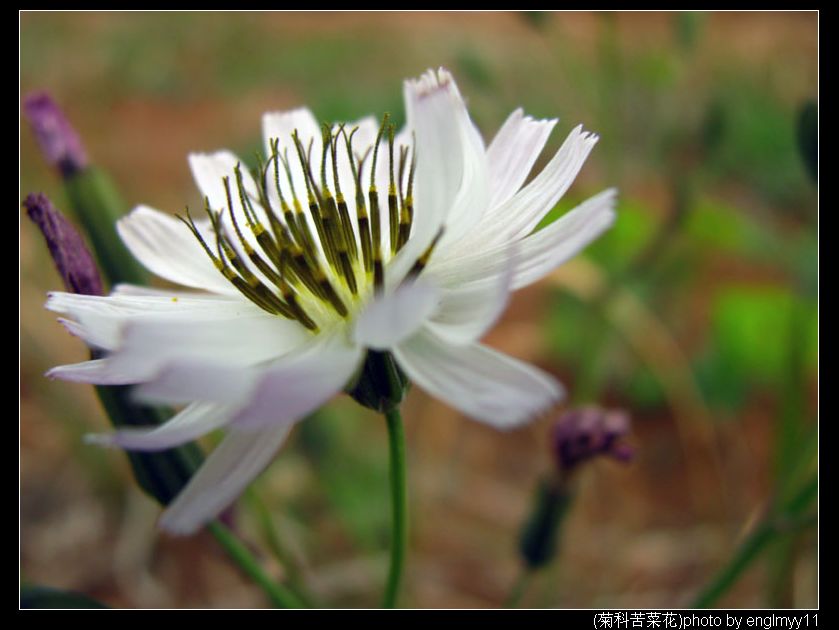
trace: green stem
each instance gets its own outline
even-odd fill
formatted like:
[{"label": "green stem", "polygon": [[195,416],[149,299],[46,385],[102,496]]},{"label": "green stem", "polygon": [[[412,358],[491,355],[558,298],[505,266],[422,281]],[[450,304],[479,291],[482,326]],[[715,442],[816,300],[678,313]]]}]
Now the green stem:
[{"label": "green stem", "polygon": [[216,520],[206,527],[241,570],[250,578],[259,585],[268,597],[274,607],[281,608],[300,608],[304,607],[296,595],[271,579],[263,570],[257,561],[241,541],[225,526]]},{"label": "green stem", "polygon": [[101,269],[112,286],[119,283],[146,284],[148,280],[148,273],[129,251],[118,234],[116,227],[117,221],[123,217],[127,207],[115,185],[105,171],[94,166],[90,166],[70,176],[65,179],[65,190],[76,217],[84,229],[93,247]]},{"label": "green stem", "polygon": [[246,495],[252,509],[255,514],[269,549],[276,559],[284,568],[289,586],[298,596],[302,604],[308,607],[317,607],[307,590],[301,568],[296,561],[292,552],[287,549],[278,532],[271,514],[268,508],[256,492],[252,488]]},{"label": "green stem", "polygon": [[801,515],[815,497],[817,490],[817,479],[804,486],[801,490],[788,504],[784,513],[770,516],[746,538],[735,552],[730,562],[718,573],[693,602],[690,608],[706,608],[714,605],[717,600],[727,592],[763,550],[779,536],[817,524],[816,516],[812,514]]},{"label": "green stem", "polygon": [[723,568],[715,578],[700,594],[693,602],[691,608],[706,608],[712,606],[735,583],[742,573],[760,553],[773,538],[774,528],[771,523],[764,523],[745,539],[736,552],[729,564]]},{"label": "green stem", "polygon": [[519,605],[524,595],[533,573],[532,570],[527,567],[522,567],[521,571],[516,581],[513,585],[503,605],[504,608],[517,608]]},{"label": "green stem", "polygon": [[390,567],[382,605],[383,608],[395,608],[400,587],[406,552],[407,532],[406,463],[404,434],[401,416],[397,407],[386,412],[389,441],[390,467],[390,483],[392,507],[392,533]]}]

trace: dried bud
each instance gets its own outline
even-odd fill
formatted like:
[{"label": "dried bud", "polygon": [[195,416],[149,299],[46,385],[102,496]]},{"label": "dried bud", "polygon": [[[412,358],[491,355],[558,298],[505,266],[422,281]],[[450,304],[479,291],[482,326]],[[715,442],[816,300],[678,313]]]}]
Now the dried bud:
[{"label": "dried bud", "polygon": [[79,136],[55,101],[45,91],[28,95],[24,100],[23,111],[31,126],[46,160],[52,165],[57,167],[63,176],[69,176],[86,168],[89,163],[87,155]]},{"label": "dried bud", "polygon": [[632,447],[618,441],[628,433],[630,426],[629,414],[622,410],[607,410],[596,407],[585,407],[568,411],[561,416],[553,427],[552,438],[552,449],[558,468],[564,473],[569,473],[581,463],[597,456],[604,455],[623,462],[629,461],[634,453]]},{"label": "dried bud", "polygon": [[37,224],[45,239],[51,255],[68,291],[80,294],[93,295],[103,295],[102,283],[96,263],[78,231],[54,206],[46,196],[46,194],[29,194],[23,204],[30,219]]}]

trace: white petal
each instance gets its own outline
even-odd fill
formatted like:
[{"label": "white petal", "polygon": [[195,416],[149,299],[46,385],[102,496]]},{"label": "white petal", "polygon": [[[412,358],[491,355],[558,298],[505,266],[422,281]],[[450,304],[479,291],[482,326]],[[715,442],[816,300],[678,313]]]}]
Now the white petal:
[{"label": "white petal", "polygon": [[157,372],[154,377],[144,382],[133,391],[137,399],[147,403],[185,404],[195,401],[215,402],[235,406],[241,406],[246,402],[256,383],[261,370],[257,368],[243,368],[239,366],[212,363],[199,359],[181,359],[171,362]]},{"label": "white petal", "polygon": [[342,340],[343,330],[340,334],[332,335],[327,334],[316,343],[302,351],[282,358],[262,371],[248,399],[248,404],[233,418],[232,425],[240,428],[257,429],[278,423],[290,424],[301,419],[315,410],[344,388],[359,367],[364,352],[359,346],[351,346]]},{"label": "white petal", "polygon": [[485,247],[521,239],[530,234],[542,219],[556,204],[573,182],[598,139],[596,135],[582,132],[582,127],[578,125],[569,135],[554,157],[532,181],[506,202],[494,208],[487,214],[467,241],[471,244],[479,244]]},{"label": "white petal", "polygon": [[59,366],[53,368],[46,373],[47,378],[64,380],[72,382],[106,385],[124,385],[138,383],[132,371],[126,372],[115,369],[108,359],[98,359],[74,364]]},{"label": "white petal", "polygon": [[414,218],[410,237],[407,243],[386,269],[387,286],[397,286],[419,256],[423,254],[444,226],[443,240],[437,245],[456,240],[476,222],[487,206],[486,157],[481,140],[470,120],[464,104],[452,77],[443,69],[435,73],[430,71],[416,81],[405,82],[405,95],[408,124],[415,134],[417,165],[415,178],[416,198]]},{"label": "white petal", "polygon": [[163,513],[159,527],[173,534],[184,535],[193,533],[216,516],[236,499],[252,480],[256,478],[267,465],[285,440],[290,430],[291,425],[284,425],[263,431],[253,432],[232,431],[228,434],[178,496]]},{"label": "white petal", "polygon": [[563,389],[552,377],[534,367],[482,345],[453,346],[441,338],[430,325],[396,348],[394,354],[400,366],[413,382],[430,394],[444,400],[468,416],[501,429],[509,429],[527,422],[548,409],[562,397]]},{"label": "white petal", "polygon": [[[311,142],[311,156],[315,177],[319,171],[322,154],[322,139],[320,127],[312,112],[306,108],[301,108],[286,112],[274,112],[263,114],[263,137],[266,154],[269,158],[272,154],[270,143],[272,139],[277,139],[279,156],[287,159],[292,175],[292,180],[290,186],[282,163],[278,164],[280,184],[286,199],[292,201],[291,189],[293,185],[294,193],[305,208],[307,191],[306,178],[299,161],[297,149],[292,136],[296,132],[304,151],[307,152]],[[273,176],[274,168],[272,164],[269,190],[276,189]]]},{"label": "white petal", "polygon": [[215,294],[211,294],[186,291],[177,291],[169,289],[161,289],[153,287],[121,283],[114,286],[111,292],[111,296],[122,296],[163,297],[170,298],[175,297],[179,299],[230,299],[237,300],[241,299],[238,295],[222,296]]},{"label": "white petal", "polygon": [[[242,187],[250,202],[250,207],[264,227],[268,225],[267,215],[259,202],[259,195],[257,186],[248,169],[234,153],[227,151],[218,151],[213,153],[193,153],[188,156],[190,167],[197,185],[203,195],[209,199],[210,206],[213,210],[222,212],[221,221],[233,247],[242,255],[239,234],[246,240],[253,249],[259,251],[260,247],[251,229],[239,192],[235,170],[241,163]],[[230,191],[229,203],[224,183],[224,177],[228,178]],[[212,249],[215,243],[215,237],[211,236],[208,243]],[[242,256],[245,263],[249,264],[247,258]],[[239,229],[237,233],[236,224]]]},{"label": "white petal", "polygon": [[174,217],[145,206],[139,206],[131,213],[117,222],[117,231],[130,251],[145,267],[158,276],[184,286],[199,288],[222,294],[235,294],[236,290],[216,269],[198,241],[188,228]]},{"label": "white petal", "polygon": [[458,286],[463,287],[474,284],[481,286],[495,281],[499,274],[505,273],[504,254],[512,246],[517,248],[516,264],[511,287],[517,289],[537,281],[569,259],[573,257],[610,227],[615,217],[616,189],[608,189],[584,202],[547,227],[515,244],[499,245],[433,267],[433,278],[445,286]]},{"label": "white petal", "polygon": [[[207,312],[214,314],[221,312],[230,314],[241,313],[241,309],[246,309],[245,313],[262,312],[259,308],[237,294],[233,296],[222,296],[211,294],[176,292],[149,289],[149,292],[123,292],[107,296],[86,295],[55,291],[49,293],[45,308],[55,312],[70,314],[75,317],[85,313],[95,313],[117,317],[121,316],[158,314],[176,317],[180,315],[192,318],[196,313]],[[123,287],[131,285],[117,285]]]},{"label": "white petal", "polygon": [[[377,136],[380,122],[373,116],[366,116],[354,122],[348,123],[345,126],[347,133],[351,133],[356,128],[358,128],[353,137],[353,151],[359,155],[364,155],[373,145]],[[399,140],[400,136],[398,133],[396,139]]]},{"label": "white petal", "polygon": [[517,260],[515,247],[511,246],[507,251],[501,253],[502,259],[506,258],[506,265],[490,280],[460,287],[446,289],[442,291],[440,305],[432,320],[439,335],[451,343],[459,345],[467,344],[478,340],[493,326],[508,304]]},{"label": "white petal", "polygon": [[[321,129],[312,112],[305,107],[285,112],[271,112],[263,115],[263,137],[266,155],[272,157],[271,140],[277,139],[279,162],[272,161],[266,173],[266,189],[271,204],[276,210],[280,211],[280,191],[289,206],[293,206],[293,200],[297,199],[303,207],[303,214],[322,261],[325,263],[325,255],[314,220],[307,208],[307,178],[301,165],[297,148],[293,138],[296,133],[304,152],[310,159],[314,177],[319,178],[321,159],[323,155]],[[332,183],[331,168],[327,168],[328,181]],[[290,181],[283,160],[287,162],[291,176]],[[353,196],[351,192],[347,197],[351,200]],[[346,164],[339,161],[342,168]]]},{"label": "white petal", "polygon": [[[271,139],[279,140],[279,150],[281,157],[286,150],[289,160],[296,159],[296,150],[291,136],[296,130],[304,147],[307,148],[310,140],[314,140],[316,145],[320,140],[321,136],[320,127],[313,113],[308,108],[300,108],[285,112],[270,112],[263,115],[262,123],[264,148],[266,156],[272,156]],[[313,151],[321,149],[313,144]]]},{"label": "white petal", "polygon": [[557,120],[535,120],[530,117],[525,117],[522,109],[518,109],[510,115],[496,135],[487,150],[490,188],[490,208],[495,207],[507,201],[520,189],[542,150]]},{"label": "white petal", "polygon": [[[233,421],[240,426],[254,427],[273,422],[282,422],[300,419],[298,409],[306,406],[316,399],[322,402],[338,391],[348,382],[361,358],[361,348],[349,347],[338,335],[323,332],[309,345],[301,347],[271,362],[250,367],[191,358],[173,360],[160,369],[154,377],[135,388],[136,396],[141,400],[158,403],[185,403],[193,401],[223,402],[240,409]],[[287,394],[299,395],[299,399],[276,402]]]},{"label": "white petal", "polygon": [[239,367],[250,366],[276,358],[310,341],[312,335],[299,323],[262,312],[254,313],[249,308],[242,308],[239,312],[202,313],[190,320],[175,320],[165,317],[136,318],[124,325],[118,347],[109,358],[112,366],[120,372],[136,374],[136,382],[149,378],[169,362],[185,359],[203,360]]},{"label": "white petal", "polygon": [[111,351],[119,345],[121,332],[129,321],[155,319],[190,322],[202,319],[234,318],[265,313],[246,300],[235,296],[226,296],[159,292],[153,295],[125,294],[106,296],[92,296],[58,292],[51,292],[45,306],[49,310],[69,315],[76,322],[69,324],[72,333],[83,338],[89,345]]},{"label": "white petal", "polygon": [[[189,165],[197,186],[203,195],[209,199],[210,206],[215,210],[228,210],[227,195],[223,180],[225,177],[229,178],[231,198],[235,209],[241,210],[235,173],[236,166],[240,164],[243,177],[243,184],[246,191],[253,196],[257,197],[257,190],[256,185],[247,168],[235,154],[229,151],[223,150],[210,153],[193,153],[188,156]],[[242,224],[244,227],[244,216],[241,216]]]},{"label": "white petal", "polygon": [[231,416],[231,408],[213,403],[192,403],[165,423],[159,426],[123,428],[113,433],[87,435],[85,441],[105,446],[114,446],[130,450],[151,451],[165,450],[196,439],[226,424]]},{"label": "white petal", "polygon": [[393,346],[414,333],[438,306],[440,293],[437,288],[425,281],[405,282],[393,291],[373,300],[357,320],[354,333],[356,343],[362,346],[383,350]]}]

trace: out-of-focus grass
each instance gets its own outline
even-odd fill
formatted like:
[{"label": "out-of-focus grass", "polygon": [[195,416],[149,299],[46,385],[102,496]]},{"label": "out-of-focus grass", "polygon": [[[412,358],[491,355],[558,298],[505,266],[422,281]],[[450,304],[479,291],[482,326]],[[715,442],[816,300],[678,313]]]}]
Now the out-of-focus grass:
[{"label": "out-of-focus grass", "polygon": [[[731,554],[739,536],[774,498],[793,491],[813,468],[817,358],[817,279],[816,190],[800,157],[797,136],[800,107],[816,95],[816,20],[813,14],[187,14],[23,14],[21,56],[22,90],[48,88],[67,109],[95,157],[113,172],[130,200],[175,210],[198,201],[184,159],[187,151],[231,147],[247,160],[260,147],[259,114],[306,103],[323,119],[347,120],[388,111],[402,121],[400,81],[429,67],[449,66],[487,140],[515,106],[535,116],[561,118],[541,164],[578,122],[602,137],[577,182],[545,221],[554,220],[590,194],[612,185],[620,188],[619,220],[586,254],[607,279],[642,302],[685,357],[686,366],[711,414],[717,441],[713,454],[678,433],[679,413],[657,373],[590,303],[543,284],[520,295],[488,342],[555,372],[574,392],[589,364],[594,369],[584,386],[594,400],[629,408],[635,420],[638,460],[627,469],[599,465],[587,475],[565,534],[561,563],[542,576],[524,603],[535,606],[669,606],[687,603]],[[253,604],[245,587],[215,559],[208,540],[176,545],[165,539],[146,547],[125,538],[125,507],[134,491],[121,457],[80,445],[80,434],[106,426],[84,387],[44,381],[40,375],[50,366],[84,359],[84,350],[40,309],[45,291],[59,286],[33,228],[24,223],[21,234],[23,571],[29,580],[85,592],[119,606]],[[546,421],[509,435],[482,428],[418,393],[406,405],[411,463],[413,536],[405,603],[421,606],[493,606],[502,601],[515,572],[515,535],[528,507],[533,481],[546,468]],[[319,598],[348,605],[371,605],[383,575],[388,522],[384,428],[381,421],[342,402],[303,424],[257,488]],[[736,583],[723,603],[739,606],[815,604],[815,542],[807,529]],[[22,191],[41,190],[62,199],[26,130],[22,131]],[[684,463],[693,457],[721,471],[696,487]],[[200,578],[182,566],[210,566]],[[79,513],[105,515],[92,523]]]}]

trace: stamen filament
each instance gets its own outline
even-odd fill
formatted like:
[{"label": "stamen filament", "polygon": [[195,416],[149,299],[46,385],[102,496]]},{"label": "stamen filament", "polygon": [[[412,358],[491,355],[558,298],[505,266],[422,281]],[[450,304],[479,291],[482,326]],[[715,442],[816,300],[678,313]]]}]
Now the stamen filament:
[{"label": "stamen filament", "polygon": [[[358,248],[355,235],[349,214],[348,207],[340,186],[340,179],[338,173],[338,135],[343,132],[344,126],[342,125],[339,130],[332,139],[332,156],[333,178],[335,189],[335,194],[339,217],[342,227],[344,240],[347,246],[347,250],[351,260],[353,263],[358,260]],[[348,158],[352,161],[352,155]]]},{"label": "stamen filament", "polygon": [[[180,217],[216,268],[242,295],[268,313],[299,321],[307,330],[318,331],[326,308],[343,317],[349,317],[354,304],[372,288],[377,295],[384,291],[384,261],[396,255],[409,240],[413,217],[413,185],[416,167],[416,151],[402,145],[395,151],[395,127],[384,114],[374,144],[361,154],[353,151],[353,139],[359,128],[321,126],[322,153],[312,162],[314,138],[305,149],[297,129],[290,134],[300,169],[293,168],[289,158],[290,147],[280,152],[280,138],[269,140],[270,156],[256,158],[257,168],[250,173],[257,185],[252,185],[240,163],[235,165],[232,176],[222,178],[227,208],[211,209],[208,197],[203,200],[215,241],[215,246],[203,235],[187,209],[186,218]],[[379,147],[383,142],[387,132],[387,171],[388,253],[383,255],[382,210],[377,184]],[[442,228],[408,273],[410,278],[422,272],[443,233]],[[351,173],[356,216],[355,225],[346,198],[348,173],[340,155],[342,137]],[[366,196],[361,179],[368,165],[371,173]],[[300,180],[302,174],[306,201],[301,204]],[[231,177],[235,177],[236,193],[231,190]],[[365,164],[372,149],[372,163]],[[281,182],[281,168],[287,182]]]},{"label": "stamen filament", "polygon": [[415,277],[425,268],[436,246],[444,233],[444,228],[441,227],[432,241],[432,242],[425,251],[414,264],[408,273],[406,277]]},{"label": "stamen filament", "polygon": [[334,267],[336,263],[335,253],[327,236],[318,201],[315,196],[316,191],[319,198],[320,193],[316,190],[307,158],[303,153],[303,148],[298,136],[296,129],[292,136],[297,152],[301,167],[303,171],[307,192],[309,212],[313,219],[322,246],[328,262]]},{"label": "stamen filament", "polygon": [[412,151],[411,162],[406,193],[402,201],[402,205],[400,215],[400,221],[397,245],[397,253],[405,245],[410,235],[413,217],[413,184],[416,164],[415,155],[415,151]]},{"label": "stamen filament", "polygon": [[352,141],[354,134],[358,131],[358,127],[354,128],[348,137],[343,127],[341,131],[345,137],[346,149],[350,162],[353,177],[358,225],[364,268],[369,277],[372,273],[372,243],[370,231],[370,223],[366,207],[360,179],[363,162],[363,158],[359,163],[358,167],[356,167],[355,158],[352,148]]},{"label": "stamen filament", "polygon": [[384,283],[383,263],[381,247],[381,230],[378,192],[375,183],[376,170],[379,146],[389,120],[389,114],[385,113],[376,140],[373,151],[373,157],[368,195],[370,205],[371,235],[373,254],[373,269],[374,289],[376,293],[381,293]]},{"label": "stamen filament", "polygon": [[323,144],[321,170],[322,212],[325,230],[336,257],[338,270],[342,273],[352,294],[357,294],[357,286],[353,268],[349,257],[344,228],[341,223],[336,203],[328,184],[326,174],[327,152],[332,146],[331,130],[325,124],[322,128],[323,138]]},{"label": "stamen filament", "polygon": [[399,226],[399,214],[396,185],[394,175],[394,125],[388,125],[389,172],[388,205],[389,227],[389,231],[391,255],[395,255],[397,251],[397,246]]}]

